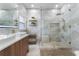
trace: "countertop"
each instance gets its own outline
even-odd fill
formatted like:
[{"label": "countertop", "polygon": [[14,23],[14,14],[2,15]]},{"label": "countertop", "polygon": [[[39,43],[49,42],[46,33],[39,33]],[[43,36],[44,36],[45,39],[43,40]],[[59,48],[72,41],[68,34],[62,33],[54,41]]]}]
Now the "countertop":
[{"label": "countertop", "polygon": [[9,35],[4,39],[5,38],[0,39],[0,51],[6,48],[20,40],[29,35],[30,34],[23,34],[19,32],[20,33],[17,33]]}]

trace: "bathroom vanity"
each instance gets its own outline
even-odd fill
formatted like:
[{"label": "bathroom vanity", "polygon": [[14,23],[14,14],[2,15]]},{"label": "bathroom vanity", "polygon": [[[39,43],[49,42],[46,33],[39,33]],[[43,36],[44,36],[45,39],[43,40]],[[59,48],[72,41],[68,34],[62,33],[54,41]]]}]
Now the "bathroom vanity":
[{"label": "bathroom vanity", "polygon": [[28,44],[29,34],[25,34],[17,33],[16,34],[12,34],[7,36],[4,38],[0,39],[0,56],[23,56],[27,55],[28,51],[29,51],[28,46]]}]

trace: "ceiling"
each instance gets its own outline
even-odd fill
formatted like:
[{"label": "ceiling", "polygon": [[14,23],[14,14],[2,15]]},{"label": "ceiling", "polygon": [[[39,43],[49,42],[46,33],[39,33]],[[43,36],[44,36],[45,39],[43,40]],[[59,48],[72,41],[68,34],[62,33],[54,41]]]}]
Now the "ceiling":
[{"label": "ceiling", "polygon": [[13,3],[0,3],[0,9],[4,10],[11,9],[16,9],[17,8],[17,4]]},{"label": "ceiling", "polygon": [[[64,4],[59,3],[61,4],[55,3],[29,3],[25,4],[21,4],[25,6],[25,8],[32,8],[44,9],[48,9],[52,8],[52,9],[56,8],[56,4],[57,5],[57,9],[63,8],[62,7]],[[33,7],[32,6],[33,4]]]},{"label": "ceiling", "polygon": [[[0,3],[0,9],[17,9],[19,6],[19,8],[23,7],[27,8],[31,8],[44,9],[52,9],[50,8],[55,9],[61,9],[64,5],[68,5],[65,3]],[[57,8],[56,6],[57,4]],[[33,6],[32,7],[32,5],[33,5]]]}]

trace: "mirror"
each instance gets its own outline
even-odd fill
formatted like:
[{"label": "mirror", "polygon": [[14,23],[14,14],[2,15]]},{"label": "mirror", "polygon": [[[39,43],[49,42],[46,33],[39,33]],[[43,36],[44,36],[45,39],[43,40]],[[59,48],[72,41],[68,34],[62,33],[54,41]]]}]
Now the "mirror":
[{"label": "mirror", "polygon": [[16,21],[14,20],[17,20],[17,12],[16,14],[17,10],[0,10],[0,26],[15,26]]}]

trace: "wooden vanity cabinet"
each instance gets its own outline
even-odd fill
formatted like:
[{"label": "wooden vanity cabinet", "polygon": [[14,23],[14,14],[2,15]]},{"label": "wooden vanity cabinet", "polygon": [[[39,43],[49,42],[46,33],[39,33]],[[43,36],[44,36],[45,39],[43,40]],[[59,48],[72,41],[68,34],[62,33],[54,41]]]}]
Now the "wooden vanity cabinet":
[{"label": "wooden vanity cabinet", "polygon": [[10,46],[1,51],[0,52],[0,56],[26,56],[29,50],[28,45],[28,41],[29,37],[26,37],[24,38]]}]

